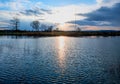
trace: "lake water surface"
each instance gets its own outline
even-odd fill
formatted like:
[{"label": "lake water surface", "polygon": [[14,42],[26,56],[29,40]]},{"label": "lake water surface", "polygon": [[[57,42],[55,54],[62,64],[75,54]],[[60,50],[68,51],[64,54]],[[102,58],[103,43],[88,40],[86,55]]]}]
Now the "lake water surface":
[{"label": "lake water surface", "polygon": [[37,38],[27,37],[21,38],[2,36],[4,37],[0,37],[0,84],[120,84],[120,37],[61,37],[41,37]]}]

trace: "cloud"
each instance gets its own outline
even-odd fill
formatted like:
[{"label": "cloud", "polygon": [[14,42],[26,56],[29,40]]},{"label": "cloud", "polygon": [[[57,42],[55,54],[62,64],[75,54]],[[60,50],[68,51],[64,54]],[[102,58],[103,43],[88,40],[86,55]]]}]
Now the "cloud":
[{"label": "cloud", "polygon": [[[92,12],[83,14],[78,14],[78,16],[83,16],[87,18],[83,20],[77,20],[76,23],[80,25],[84,25],[97,26],[117,26],[115,27],[120,26],[119,21],[120,23],[120,17],[119,16],[120,12],[119,8],[120,10],[120,3],[117,3],[115,4],[111,7],[102,7]],[[75,21],[71,21],[70,23],[75,23]]]},{"label": "cloud", "polygon": [[95,31],[93,30],[120,30],[120,28],[118,27],[113,27],[109,26],[111,27],[101,26],[103,27],[97,26],[84,26],[79,28],[81,28],[81,29],[86,31],[87,29],[87,31],[91,30]]},{"label": "cloud", "polygon": [[2,26],[7,25],[8,27],[9,23],[5,21],[0,21],[0,28],[1,26],[4,27]]},{"label": "cloud", "polygon": [[104,1],[102,0],[96,0],[97,3],[100,4]]},{"label": "cloud", "polygon": [[2,7],[4,11],[5,9],[13,11],[14,10],[15,11],[19,10],[24,9],[26,5],[24,4],[29,4],[30,3],[29,0],[11,0],[13,1],[3,2],[5,3],[0,2],[0,7],[2,11]]},{"label": "cloud", "polygon": [[45,13],[52,14],[52,10],[44,9],[43,8],[41,9],[40,10]]},{"label": "cloud", "polygon": [[39,2],[36,2],[33,6],[33,3],[32,2],[28,0],[29,1],[27,1],[23,3],[22,1],[18,4],[17,0],[16,2],[9,2],[5,4],[16,3],[19,5],[20,5],[18,9],[15,9],[16,7],[15,8],[16,4],[15,6],[9,5],[8,8],[10,7],[11,10],[7,11],[9,10],[6,10],[2,11],[2,16],[0,16],[0,18],[4,17],[4,19],[9,19],[7,20],[11,19],[16,16],[17,13],[18,17],[20,17],[21,21],[26,21],[24,22],[31,21],[32,21],[36,19],[41,21],[42,22],[47,22],[54,23],[54,24],[58,23],[62,24],[75,19],[75,17],[76,17],[77,20],[81,19],[85,19],[84,18],[83,16],[76,16],[74,15],[77,13],[87,13],[92,11],[98,8],[96,4],[86,5],[88,4],[77,4],[77,5],[75,4],[63,6],[56,6],[58,7],[53,6],[49,6],[49,9],[48,7],[44,5],[44,7],[42,7],[43,4]]},{"label": "cloud", "polygon": [[41,8],[42,9],[38,8],[33,8],[35,9],[30,9],[24,10],[18,13],[20,16],[24,16],[28,18],[28,15],[30,18],[30,16],[34,18],[35,19],[42,21],[46,20],[43,18],[47,13],[47,15],[51,15],[52,14],[52,10],[45,9]]},{"label": "cloud", "polygon": [[[76,18],[76,21],[77,24],[87,26],[85,25],[98,26],[110,26],[117,25],[118,23],[116,20],[120,18],[114,19],[113,16],[117,17],[119,16],[114,14],[118,14],[114,12],[120,11],[119,10],[119,9],[115,11],[115,9],[119,6],[115,5],[113,7],[113,4],[118,3],[120,0],[96,0],[97,4],[93,4],[89,5],[85,4],[72,4],[61,6],[52,6],[46,5],[41,2],[38,2],[30,0],[11,0],[8,2],[3,2],[5,3],[0,2],[0,19],[5,19],[9,20],[16,16],[16,13],[20,19],[22,23],[21,24],[31,23],[30,22],[37,19],[38,20],[42,22],[48,22],[56,24],[57,23],[61,24],[65,23],[69,21],[71,21],[70,23],[75,23],[75,21],[72,20],[75,20]],[[77,13],[78,15],[75,14]],[[28,27],[23,27],[26,28]],[[72,27],[74,27],[73,25]],[[110,20],[111,19],[113,20]]]},{"label": "cloud", "polygon": [[97,4],[97,5],[101,7],[102,6],[110,7],[114,5],[115,4],[120,2],[120,0],[96,0]]},{"label": "cloud", "polygon": [[[12,11],[20,15],[22,16],[20,17],[25,17],[25,16],[27,17],[32,16],[31,18],[34,16],[32,15],[39,16],[41,17],[37,19],[44,19],[44,21],[56,23],[62,23],[72,20],[74,20],[75,16],[74,17],[75,13],[86,13],[95,9],[96,9],[96,5],[95,4],[91,5],[81,4],[74,5],[76,4],[61,6],[50,6],[46,5],[41,2],[28,0],[11,0],[11,1],[3,3],[2,4],[1,2],[2,6],[0,6],[1,9],[1,7],[4,8],[0,10],[9,11],[11,12]],[[83,18],[82,16],[78,17],[80,16],[76,17],[79,19],[79,18]],[[10,15],[14,16],[14,13],[10,14]],[[41,16],[42,14],[42,18]]]},{"label": "cloud", "polygon": [[[42,4],[43,6],[42,2],[39,1],[35,2],[37,1],[23,0],[9,0],[11,1],[1,2],[0,3],[0,16],[1,14],[0,19],[11,19],[13,17],[17,17],[15,16],[20,17],[20,19],[24,20],[28,19],[26,20],[30,20],[31,18],[31,22],[33,19],[44,19],[39,17],[41,17],[41,15],[48,14],[52,14],[52,12],[49,8],[48,10],[47,7],[42,8]],[[33,17],[34,16],[36,17]]]},{"label": "cloud", "polygon": [[15,11],[24,10],[29,9],[27,8],[32,9],[38,7],[38,8],[42,6],[42,2],[38,1],[38,2],[33,1],[35,2],[28,0],[12,0],[8,1],[3,3],[4,2],[0,2],[0,6],[1,10],[5,10],[6,9],[11,11]]},{"label": "cloud", "polygon": [[43,15],[45,13],[43,13],[39,10],[27,9],[29,10],[25,10],[19,13],[21,13],[21,14],[29,16],[33,15],[38,16],[39,15]]},{"label": "cloud", "polygon": [[95,4],[93,5],[79,4],[75,5],[73,4],[71,5],[62,6],[56,7],[50,7],[51,11],[52,9],[52,14],[45,14],[44,17],[46,21],[56,23],[65,23],[69,21],[76,19],[74,18],[76,17],[77,20],[81,19],[85,19],[84,18],[83,16],[75,16],[76,12],[77,13],[87,13],[96,9],[97,8]]}]

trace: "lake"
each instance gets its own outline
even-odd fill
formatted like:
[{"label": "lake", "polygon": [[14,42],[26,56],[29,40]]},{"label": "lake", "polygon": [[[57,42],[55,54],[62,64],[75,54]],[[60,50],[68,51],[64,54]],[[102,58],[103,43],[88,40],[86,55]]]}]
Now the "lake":
[{"label": "lake", "polygon": [[5,36],[1,36],[0,39],[0,84],[120,84],[120,37],[69,37],[62,37],[64,36],[56,37],[21,37]]}]

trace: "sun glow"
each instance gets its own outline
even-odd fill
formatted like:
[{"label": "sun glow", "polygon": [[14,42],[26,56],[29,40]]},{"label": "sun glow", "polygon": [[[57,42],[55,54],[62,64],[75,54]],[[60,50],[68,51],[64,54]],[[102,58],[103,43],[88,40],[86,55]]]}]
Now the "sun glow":
[{"label": "sun glow", "polygon": [[61,30],[66,30],[66,24],[64,23],[60,24],[59,23],[58,28]]},{"label": "sun glow", "polygon": [[56,27],[60,28],[58,29],[61,30],[65,31],[72,30],[74,29],[74,24],[67,23],[63,23],[61,24],[60,24]]}]

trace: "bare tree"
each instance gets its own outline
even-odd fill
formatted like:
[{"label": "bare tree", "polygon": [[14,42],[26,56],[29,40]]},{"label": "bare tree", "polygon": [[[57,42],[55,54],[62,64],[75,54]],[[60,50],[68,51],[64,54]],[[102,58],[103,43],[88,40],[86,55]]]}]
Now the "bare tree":
[{"label": "bare tree", "polygon": [[13,29],[17,31],[18,29],[19,31],[20,21],[17,17],[13,17],[12,21],[11,19],[10,22],[10,23]]},{"label": "bare tree", "polygon": [[57,26],[56,31],[59,31],[59,28]]},{"label": "bare tree", "polygon": [[49,26],[48,28],[48,32],[49,30],[51,32],[53,28],[53,26]]},{"label": "bare tree", "polygon": [[33,27],[32,28],[36,30],[37,31],[39,31],[40,23],[40,22],[36,20],[37,21],[34,21],[29,25]]},{"label": "bare tree", "polygon": [[82,30],[80,28],[79,26],[76,30],[77,30],[78,32]]}]

